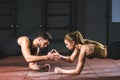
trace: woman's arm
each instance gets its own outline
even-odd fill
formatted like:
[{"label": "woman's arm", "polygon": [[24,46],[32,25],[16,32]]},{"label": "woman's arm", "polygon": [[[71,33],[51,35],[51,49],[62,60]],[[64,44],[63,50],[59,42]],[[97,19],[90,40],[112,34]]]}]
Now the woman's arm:
[{"label": "woman's arm", "polygon": [[30,42],[28,38],[26,37],[22,37],[22,38],[18,40],[18,44],[21,46],[21,50],[24,57],[27,62],[29,62],[40,61],[49,59],[49,56],[47,55],[41,56],[31,55],[31,52],[29,46],[30,46]]},{"label": "woman's arm", "polygon": [[61,60],[68,62],[74,62],[74,60],[75,60],[77,55],[79,51],[78,49],[75,49],[72,54],[71,56],[66,56],[60,55]]},{"label": "woman's arm", "polygon": [[57,67],[55,68],[55,72],[61,74],[72,74],[73,75],[80,74],[82,70],[85,63],[86,56],[85,58],[86,54],[85,49],[86,48],[82,47],[78,58],[78,62],[76,68],[72,70],[67,70]]}]

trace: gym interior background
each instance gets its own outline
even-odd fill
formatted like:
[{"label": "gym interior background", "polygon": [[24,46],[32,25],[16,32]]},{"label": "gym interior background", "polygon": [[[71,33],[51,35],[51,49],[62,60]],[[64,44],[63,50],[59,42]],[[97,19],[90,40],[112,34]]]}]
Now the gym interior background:
[{"label": "gym interior background", "polygon": [[53,37],[53,42],[50,48],[55,48],[60,51],[66,51],[66,49],[63,40],[66,33],[76,30],[79,30],[82,34],[84,38],[88,38],[91,39],[96,40],[106,45],[107,45],[114,41],[119,40],[120,40],[120,7],[120,1],[118,0],[0,0],[0,38],[5,38],[9,39],[18,37],[22,35],[33,37],[42,31],[47,31],[51,33]]}]

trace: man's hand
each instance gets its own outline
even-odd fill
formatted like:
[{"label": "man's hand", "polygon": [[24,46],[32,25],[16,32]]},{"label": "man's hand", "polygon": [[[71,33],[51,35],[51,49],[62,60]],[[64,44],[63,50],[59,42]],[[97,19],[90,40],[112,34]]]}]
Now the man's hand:
[{"label": "man's hand", "polygon": [[59,52],[54,49],[50,50],[52,51],[49,51],[47,55],[48,59],[52,60],[57,61],[61,59],[61,54],[60,56]]},{"label": "man's hand", "polygon": [[61,56],[58,51],[57,52],[54,48],[52,52],[52,53],[54,56],[54,60],[57,61],[61,59],[61,57],[59,56]]},{"label": "man's hand", "polygon": [[55,57],[53,53],[52,54],[52,50],[50,51],[49,51],[47,55],[48,59],[53,60],[54,60],[54,56]]}]

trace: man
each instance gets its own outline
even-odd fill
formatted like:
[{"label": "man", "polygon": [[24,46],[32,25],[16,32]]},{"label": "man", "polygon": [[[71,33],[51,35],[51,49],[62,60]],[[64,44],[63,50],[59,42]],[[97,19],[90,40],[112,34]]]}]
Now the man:
[{"label": "man", "polygon": [[[43,32],[45,33],[41,33],[35,38],[33,40],[26,36],[20,36],[19,38],[10,40],[1,39],[0,42],[0,58],[4,58],[10,56],[15,56],[20,55],[22,54],[26,61],[27,62],[29,63],[29,68],[33,70],[38,70],[45,69],[43,70],[48,71],[50,69],[50,65],[48,64],[46,64],[42,67],[41,67],[35,62],[39,61],[51,59],[55,56],[52,54],[45,55],[41,56],[37,56],[40,51],[40,49],[46,48],[49,44],[52,39],[52,36],[47,32]],[[48,53],[52,53],[50,52],[52,51],[48,52]]]}]

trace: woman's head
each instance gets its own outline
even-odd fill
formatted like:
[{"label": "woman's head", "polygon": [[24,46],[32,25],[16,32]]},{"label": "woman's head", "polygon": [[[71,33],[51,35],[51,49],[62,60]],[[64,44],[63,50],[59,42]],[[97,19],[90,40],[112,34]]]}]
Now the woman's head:
[{"label": "woman's head", "polygon": [[64,41],[67,48],[71,50],[74,49],[75,45],[80,44],[84,44],[84,40],[83,37],[79,31],[76,31],[66,34],[65,38],[64,36]]}]

